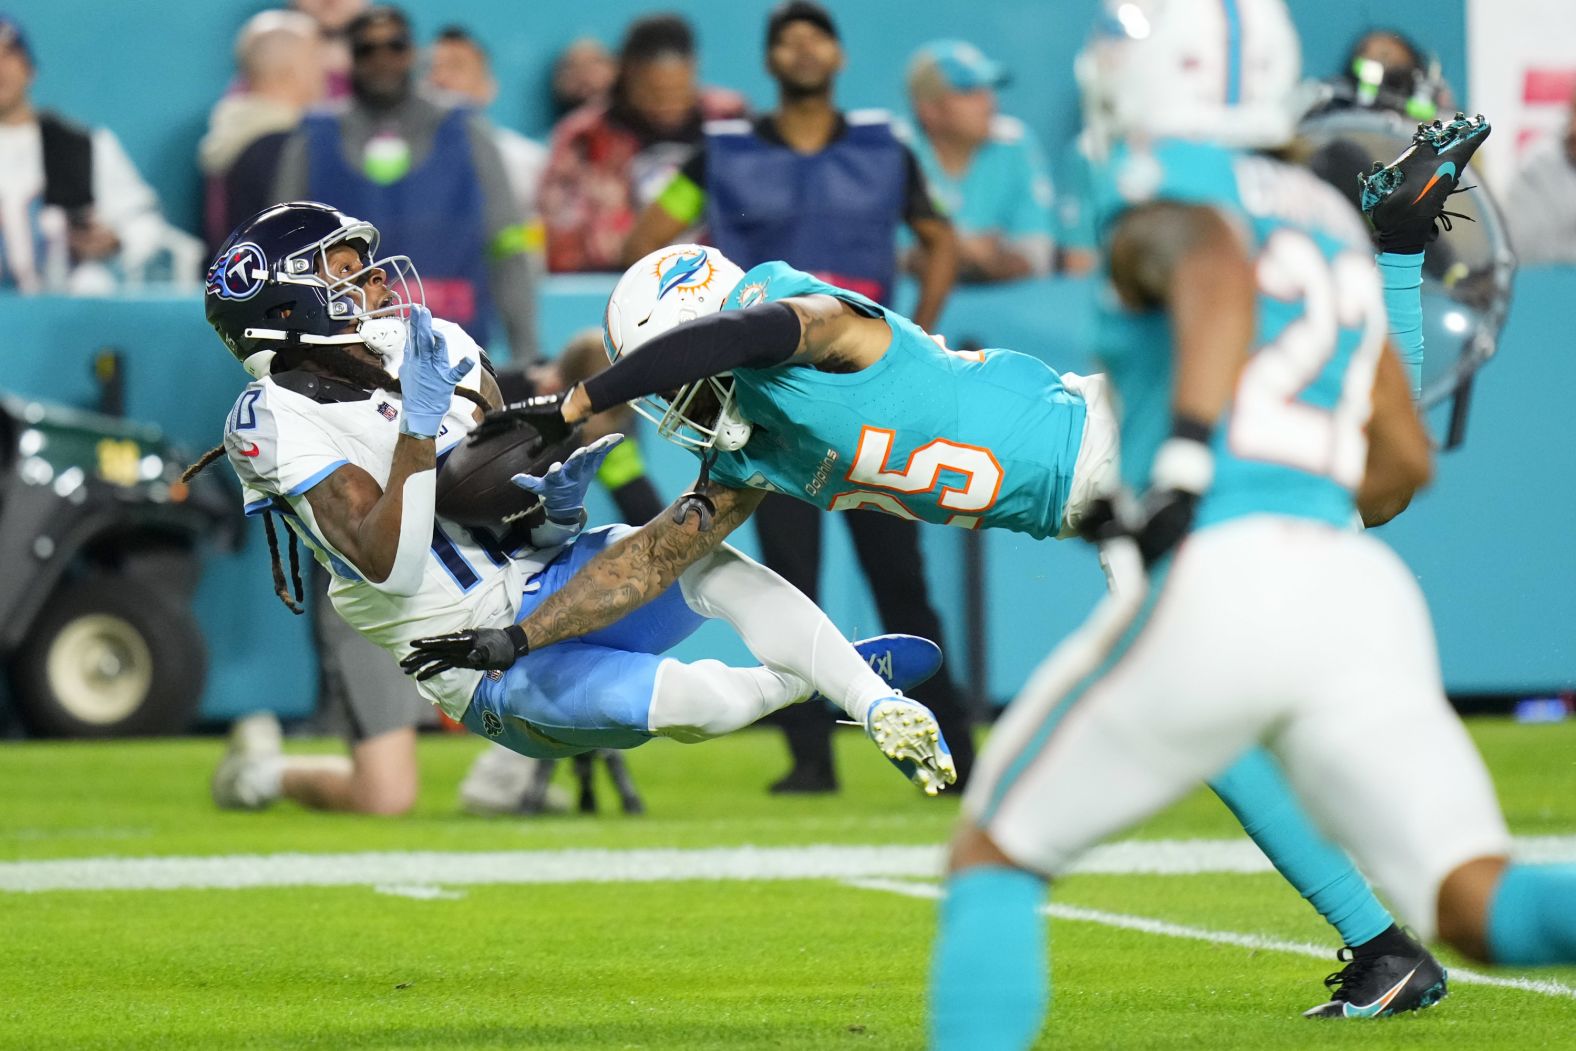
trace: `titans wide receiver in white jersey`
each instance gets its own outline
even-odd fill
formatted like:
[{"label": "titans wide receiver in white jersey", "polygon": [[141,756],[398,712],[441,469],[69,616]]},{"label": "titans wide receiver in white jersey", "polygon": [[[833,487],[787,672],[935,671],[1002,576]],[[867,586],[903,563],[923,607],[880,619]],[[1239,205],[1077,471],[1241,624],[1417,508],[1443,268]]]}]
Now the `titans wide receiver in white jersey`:
[{"label": "titans wide receiver in white jersey", "polygon": [[[208,319],[234,356],[257,378],[231,408],[222,448],[245,486],[248,512],[280,514],[333,576],[330,597],[340,616],[415,672],[428,697],[469,728],[527,756],[560,757],[599,748],[630,748],[661,734],[692,742],[725,733],[819,692],[862,723],[885,756],[931,793],[955,777],[931,712],[894,692],[932,675],[941,662],[935,644],[903,635],[870,640],[856,651],[812,602],[780,578],[731,548],[689,568],[640,614],[534,653],[514,646],[514,619],[559,586],[626,526],[583,532],[583,497],[602,458],[621,436],[609,436],[548,465],[552,444],[513,478],[545,516],[513,550],[436,516],[436,467],[479,421],[479,408],[501,406],[480,349],[463,331],[390,288],[386,274],[403,256],[376,260],[377,230],[322,205],[298,201],[264,211],[233,233],[209,270],[205,300]],[[712,660],[688,664],[660,656],[706,619],[726,618],[765,666],[734,669]],[[508,654],[485,676],[458,658],[478,650]],[[891,685],[864,662],[867,657],[890,670]],[[425,636],[423,650],[407,654],[409,643]]]},{"label": "titans wide receiver in white jersey", "polygon": [[[399,431],[399,395],[379,389],[351,400],[331,401],[333,380],[298,373],[264,377],[248,386],[232,408],[225,428],[225,454],[243,484],[247,513],[278,512],[332,576],[329,595],[337,612],[351,625],[399,659],[407,653],[411,638],[512,623],[527,579],[552,559],[561,544],[578,530],[548,522],[534,530],[529,547],[509,552],[453,523],[435,518],[430,552],[414,594],[396,594],[370,582],[325,537],[306,493],[342,466],[355,464],[382,484],[388,476]],[[419,684],[425,695],[455,720],[461,719],[482,672],[459,668],[447,670]],[[480,410],[457,394],[451,400],[435,441],[439,461],[473,429]],[[479,346],[455,323],[433,318],[433,332],[443,337],[451,364],[482,359]],[[485,370],[475,367],[456,386],[481,393]],[[396,372],[400,364],[398,353],[390,354],[387,367]]]}]

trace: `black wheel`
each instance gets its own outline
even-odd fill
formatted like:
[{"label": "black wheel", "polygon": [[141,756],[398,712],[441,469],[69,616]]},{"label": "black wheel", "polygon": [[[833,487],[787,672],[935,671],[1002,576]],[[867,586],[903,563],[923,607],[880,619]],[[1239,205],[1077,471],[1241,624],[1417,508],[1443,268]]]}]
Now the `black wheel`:
[{"label": "black wheel", "polygon": [[189,727],[200,699],[206,673],[206,653],[202,632],[188,605],[125,576],[91,575],[63,584],[49,601],[11,662],[15,699],[21,717],[32,732],[43,736],[102,737],[183,732]]}]

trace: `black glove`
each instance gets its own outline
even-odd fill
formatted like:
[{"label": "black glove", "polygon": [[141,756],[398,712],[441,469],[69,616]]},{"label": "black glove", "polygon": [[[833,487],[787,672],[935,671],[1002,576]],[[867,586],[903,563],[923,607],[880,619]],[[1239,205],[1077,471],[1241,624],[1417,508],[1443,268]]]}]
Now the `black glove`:
[{"label": "black glove", "polygon": [[422,681],[454,668],[468,668],[484,670],[506,670],[519,658],[529,652],[529,644],[522,629],[517,624],[501,629],[488,628],[467,630],[440,636],[412,640],[412,652],[399,662],[402,670]]},{"label": "black glove", "polygon": [[1191,529],[1200,494],[1179,488],[1151,488],[1140,498],[1136,526],[1131,532],[1147,570],[1175,548]]},{"label": "black glove", "polygon": [[1209,444],[1212,427],[1195,420],[1178,417],[1171,436],[1159,448],[1151,466],[1150,485],[1139,498],[1135,508],[1128,509],[1125,533],[1135,539],[1146,570],[1171,553],[1191,530],[1198,502],[1213,480],[1213,455]]},{"label": "black glove", "polygon": [[487,413],[469,435],[468,442],[478,442],[504,432],[523,422],[534,428],[547,445],[553,445],[565,439],[574,428],[563,419],[562,406],[569,395],[567,391],[556,394],[535,396],[505,405],[502,409]]},{"label": "black glove", "polygon": [[1076,533],[1080,539],[1096,545],[1126,534],[1113,497],[1109,496],[1103,496],[1091,501],[1077,522]]}]

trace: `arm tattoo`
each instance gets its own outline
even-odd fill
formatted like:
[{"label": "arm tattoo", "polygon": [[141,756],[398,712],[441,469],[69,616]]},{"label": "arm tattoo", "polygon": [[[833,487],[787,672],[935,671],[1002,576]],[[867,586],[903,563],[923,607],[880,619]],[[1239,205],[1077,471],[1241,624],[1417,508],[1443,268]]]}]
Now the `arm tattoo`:
[{"label": "arm tattoo", "polygon": [[690,517],[682,525],[674,521],[671,513],[664,513],[601,552],[520,623],[533,650],[603,628],[661,594],[676,581],[681,573],[717,546],[750,515],[764,494],[752,491],[737,490],[711,483],[701,489],[718,507],[711,529],[701,532]]},{"label": "arm tattoo", "polygon": [[803,360],[815,361],[827,350],[838,335],[838,323],[847,309],[841,301],[824,294],[813,294],[804,296],[793,297],[780,301],[792,309],[799,318],[801,326],[800,338],[794,357]]}]

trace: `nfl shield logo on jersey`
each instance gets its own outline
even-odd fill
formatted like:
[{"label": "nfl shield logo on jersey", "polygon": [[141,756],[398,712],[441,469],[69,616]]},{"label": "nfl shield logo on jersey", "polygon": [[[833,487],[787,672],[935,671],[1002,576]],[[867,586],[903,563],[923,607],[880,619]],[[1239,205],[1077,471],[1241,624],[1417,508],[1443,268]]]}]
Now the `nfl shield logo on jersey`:
[{"label": "nfl shield logo on jersey", "polygon": [[398,417],[398,410],[387,401],[383,401],[377,406],[377,410],[386,420],[393,421]]}]

